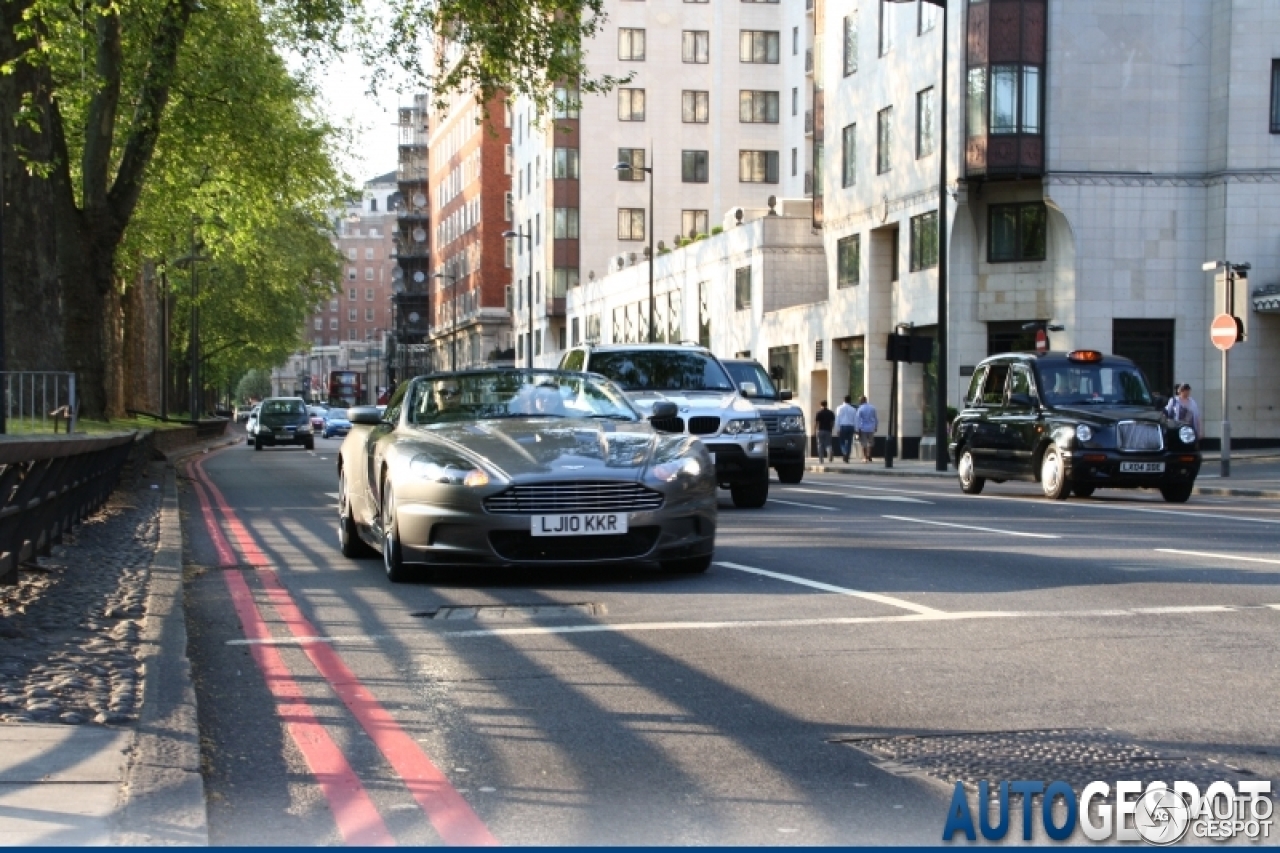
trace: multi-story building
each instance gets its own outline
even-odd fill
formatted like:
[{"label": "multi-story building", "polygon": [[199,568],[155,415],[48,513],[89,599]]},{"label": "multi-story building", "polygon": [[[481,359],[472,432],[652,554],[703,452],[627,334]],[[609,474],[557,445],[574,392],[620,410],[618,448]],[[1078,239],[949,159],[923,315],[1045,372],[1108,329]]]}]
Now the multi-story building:
[{"label": "multi-story building", "polygon": [[[590,73],[625,79],[615,90],[597,96],[559,89],[553,114],[540,121],[529,102],[518,98],[511,106],[511,229],[521,235],[512,240],[511,299],[519,362],[553,365],[564,347],[577,342],[566,314],[566,294],[635,264],[643,265],[651,242],[659,255],[688,241],[709,237],[730,209],[766,207],[769,197],[800,197],[812,179],[812,16],[800,2],[697,2],[657,0],[641,3],[610,2],[606,24],[585,48]],[[655,327],[665,330],[675,326],[664,305],[656,310]],[[640,327],[647,332],[648,300]]]},{"label": "multi-story building", "polygon": [[504,206],[510,182],[505,161],[511,133],[505,122],[504,97],[498,96],[481,105],[471,93],[456,92],[444,109],[431,111],[429,122],[429,169],[432,272],[431,280],[429,339],[436,368],[459,368],[510,360],[510,317],[505,300],[509,274],[505,258],[506,245],[502,233],[508,227]]},{"label": "multi-story building", "polygon": [[393,338],[388,347],[388,380],[393,381],[431,371],[435,366],[428,341],[431,318],[432,269],[430,247],[431,223],[430,217],[431,195],[429,180],[429,107],[427,94],[416,94],[411,106],[400,107],[397,181],[402,202],[398,212],[398,226],[395,239],[398,267],[393,273]]}]

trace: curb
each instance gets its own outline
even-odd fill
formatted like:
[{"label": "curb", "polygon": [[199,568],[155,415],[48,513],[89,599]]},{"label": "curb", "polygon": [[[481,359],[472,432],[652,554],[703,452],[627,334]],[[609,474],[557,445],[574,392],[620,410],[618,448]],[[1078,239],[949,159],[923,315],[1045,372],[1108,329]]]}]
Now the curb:
[{"label": "curb", "polygon": [[166,468],[164,494],[160,517],[159,545],[151,563],[146,618],[141,638],[144,679],[140,710],[128,764],[122,782],[120,806],[112,843],[121,846],[160,845],[208,846],[207,810],[200,761],[200,745],[196,701],[187,649],[182,560],[183,548],[176,475],[171,459]]},{"label": "curb", "polygon": [[169,452],[161,451],[167,468],[172,469],[176,467],[176,463],[185,457],[201,453],[205,453],[227,446],[243,443],[244,436],[231,435],[223,437],[212,442],[194,444],[179,448]]}]

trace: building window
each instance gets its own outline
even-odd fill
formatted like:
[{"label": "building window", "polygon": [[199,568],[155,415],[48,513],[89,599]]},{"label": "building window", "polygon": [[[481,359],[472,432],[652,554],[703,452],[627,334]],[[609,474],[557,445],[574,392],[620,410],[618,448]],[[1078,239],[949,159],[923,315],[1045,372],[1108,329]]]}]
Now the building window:
[{"label": "building window", "polygon": [[370,281],[374,280],[374,268],[365,268],[365,280]]},{"label": "building window", "polygon": [[798,173],[798,149],[792,146],[791,151],[791,168],[790,173],[792,177],[796,177]]},{"label": "building window", "polygon": [[922,35],[935,29],[940,15],[940,8],[927,0],[919,0],[918,7],[918,35]]},{"label": "building window", "polygon": [[938,263],[938,221],[936,210],[910,218],[910,271],[917,271],[936,267]]},{"label": "building window", "polygon": [[348,310],[348,322],[356,322],[358,314],[358,309],[353,308]]},{"label": "building window", "polygon": [[708,151],[686,150],[682,152],[682,182],[689,183],[706,183],[708,179]]},{"label": "building window", "polygon": [[375,297],[374,296],[374,288],[366,288],[365,297],[367,301],[373,301]]},{"label": "building window", "polygon": [[511,221],[513,214],[513,195],[510,191],[504,193],[504,221]]},{"label": "building window", "polygon": [[618,59],[625,61],[645,61],[645,29],[620,28],[618,32],[619,38]]},{"label": "building window", "polygon": [[799,27],[793,27],[792,32],[792,55],[796,57],[799,53]]},{"label": "building window", "polygon": [[317,316],[314,320],[314,329],[317,331],[323,331],[323,319]]},{"label": "building window", "polygon": [[709,92],[703,91],[684,90],[682,94],[682,122],[687,123],[707,123],[709,119]]},{"label": "building window", "polygon": [[[1008,134],[1017,133],[1040,134],[1042,124],[1040,67],[1028,65],[1006,64],[992,66],[990,72],[990,112],[987,120],[990,134]],[[970,74],[970,86],[972,98],[974,70],[982,74],[982,69],[971,69]],[[983,85],[983,96],[987,94]]]},{"label": "building window", "polygon": [[365,259],[370,260],[374,259],[374,248],[366,248],[365,253]]},{"label": "building window", "polygon": [[799,97],[799,91],[798,87],[793,87],[791,90],[791,114],[793,117],[798,115]]},{"label": "building window", "polygon": [[359,340],[358,334],[358,330],[354,328],[348,330],[348,340],[353,342]]},{"label": "building window", "polygon": [[554,213],[553,239],[579,239],[579,207],[556,207]]},{"label": "building window", "polygon": [[1147,378],[1153,393],[1158,395],[1173,394],[1174,374],[1175,321],[1171,319],[1117,319],[1112,319],[1113,331],[1111,353],[1132,359],[1140,367]]},{"label": "building window", "polygon": [[347,271],[347,276],[349,280],[356,280],[357,276],[357,272],[354,267],[350,267]]},{"label": "building window", "polygon": [[357,301],[358,297],[358,289],[353,287],[348,289],[348,297],[349,301]]},{"label": "building window", "polygon": [[860,281],[860,234],[855,234],[837,240],[837,288],[844,288],[858,285]]},{"label": "building window", "polygon": [[892,118],[893,108],[889,107],[878,112],[877,117],[877,174],[883,174],[891,170],[892,164],[891,152],[892,136]]},{"label": "building window", "polygon": [[1274,134],[1280,134],[1280,59],[1275,59],[1272,64],[1271,83],[1271,109],[1270,132]]},{"label": "building window", "polygon": [[563,298],[566,294],[568,289],[578,286],[579,282],[579,270],[576,268],[555,268],[553,272],[552,286],[553,290],[551,295],[555,298]]},{"label": "building window", "polygon": [[618,240],[633,240],[637,241],[645,239],[645,211],[641,208],[619,208],[618,213]]},{"label": "building window", "polygon": [[769,123],[776,124],[779,120],[779,93],[767,91],[740,90],[740,123]]},{"label": "building window", "polygon": [[579,148],[555,148],[553,154],[553,179],[579,179]]},{"label": "building window", "polygon": [[339,309],[339,302],[336,298],[330,300],[329,307],[330,312],[336,313]]},{"label": "building window", "polygon": [[850,76],[858,71],[858,24],[855,9],[855,14],[843,18],[843,38],[842,42],[843,52],[843,76]]},{"label": "building window", "polygon": [[339,329],[339,319],[335,317],[330,319],[330,331]]},{"label": "building window", "polygon": [[579,91],[575,88],[557,87],[554,92],[555,111],[553,117],[573,119],[579,118],[580,107],[581,103]]},{"label": "building window", "polygon": [[991,205],[989,211],[988,261],[992,263],[1026,261],[1044,261],[1047,254],[1047,211],[1043,201],[1017,204]]},{"label": "building window", "polygon": [[895,0],[880,0],[879,7],[879,55],[883,57],[889,53],[893,47],[893,8],[896,4]]},{"label": "building window", "polygon": [[851,124],[844,127],[841,134],[842,148],[842,164],[841,173],[842,187],[846,188],[854,186],[856,182],[856,124]]},{"label": "building window", "polygon": [[621,88],[618,92],[618,120],[623,121],[641,122],[645,120],[645,89]]},{"label": "building window", "polygon": [[348,259],[353,261],[358,259],[358,250],[354,248],[350,248],[347,253]]},{"label": "building window", "polygon": [[740,34],[740,62],[758,64],[777,64],[779,60],[779,33],[775,31],[756,31],[742,30]]},{"label": "building window", "polygon": [[916,157],[920,158],[931,155],[935,149],[935,104],[934,89],[930,87],[917,93],[916,100]]},{"label": "building window", "polygon": [[740,161],[739,178],[740,182],[759,183],[778,183],[778,151],[740,151]]},{"label": "building window", "polygon": [[364,318],[366,322],[372,322],[375,318],[375,312],[373,308],[365,308],[365,316]]},{"label": "building window", "polygon": [[682,62],[687,63],[705,64],[709,62],[709,31],[689,31],[682,32]]},{"label": "building window", "polygon": [[692,239],[698,235],[708,233],[708,210],[683,210],[681,216],[681,236]]},{"label": "building window", "polygon": [[644,169],[645,165],[645,150],[637,148],[619,148],[618,153],[618,164],[630,163],[631,169],[617,169],[618,181],[643,181],[645,177]]},{"label": "building window", "polygon": [[735,309],[740,310],[750,308],[752,296],[752,268],[748,266],[735,269]]}]

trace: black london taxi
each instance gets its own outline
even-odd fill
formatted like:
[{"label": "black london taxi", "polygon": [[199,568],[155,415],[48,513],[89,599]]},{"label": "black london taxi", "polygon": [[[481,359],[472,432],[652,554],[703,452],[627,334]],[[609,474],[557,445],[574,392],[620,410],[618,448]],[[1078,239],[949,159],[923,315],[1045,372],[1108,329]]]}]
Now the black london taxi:
[{"label": "black london taxi", "polygon": [[981,492],[987,479],[999,483],[1008,480],[1039,481],[1045,496],[1059,501],[1071,494],[1087,498],[1098,488],[1157,488],[1167,502],[1186,502],[1202,463],[1196,436],[1191,427],[1165,417],[1162,404],[1152,394],[1140,369],[1129,359],[1092,350],[1070,352],[1010,353],[989,357],[976,367],[961,411],[952,425],[948,448],[956,462],[961,490],[971,495]]}]

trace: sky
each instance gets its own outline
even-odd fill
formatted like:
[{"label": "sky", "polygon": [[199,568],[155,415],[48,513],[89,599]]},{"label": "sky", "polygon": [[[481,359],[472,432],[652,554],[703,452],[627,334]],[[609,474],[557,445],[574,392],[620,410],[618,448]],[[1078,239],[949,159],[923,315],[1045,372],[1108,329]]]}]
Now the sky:
[{"label": "sky", "polygon": [[407,91],[402,95],[394,91],[394,84],[389,83],[381,87],[376,97],[369,96],[366,91],[367,81],[363,64],[357,58],[348,58],[331,66],[324,78],[318,81],[325,113],[334,124],[353,128],[355,142],[351,156],[342,161],[342,165],[358,185],[374,177],[394,170],[397,166],[398,120],[398,106],[411,102],[411,94]]}]

